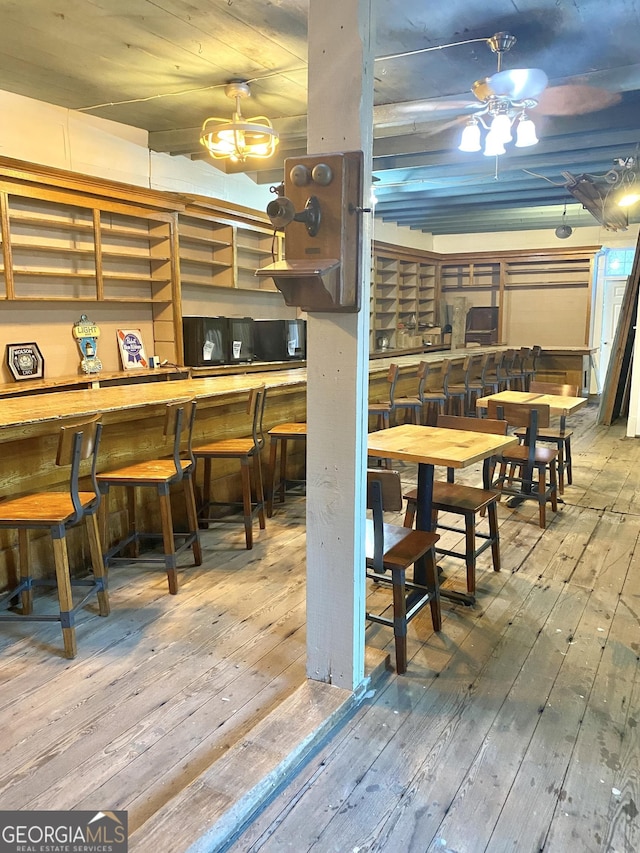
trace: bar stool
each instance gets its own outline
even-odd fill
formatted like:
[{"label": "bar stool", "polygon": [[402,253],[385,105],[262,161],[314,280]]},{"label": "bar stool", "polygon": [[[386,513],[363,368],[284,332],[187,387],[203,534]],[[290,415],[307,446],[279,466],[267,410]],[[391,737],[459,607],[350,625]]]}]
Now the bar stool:
[{"label": "bar stool", "polygon": [[[202,555],[197,521],[193,480],[195,464],[191,448],[191,438],[197,402],[190,400],[181,400],[166,405],[163,432],[163,436],[172,449],[171,457],[146,460],[100,474],[97,478],[104,503],[101,510],[104,543],[108,540],[108,510],[110,487],[115,486],[126,487],[128,530],[127,536],[105,552],[105,565],[109,566],[134,561],[142,563],[163,564],[166,570],[170,594],[177,594],[178,588],[177,569],[177,557],[189,547],[193,550],[194,566],[202,565]],[[137,520],[136,491],[139,487],[156,489],[159,501],[162,533],[139,532]],[[174,533],[170,494],[171,486],[182,482],[188,526],[188,533]],[[162,557],[148,553],[140,554],[140,544],[143,539],[162,540],[164,553]],[[120,554],[126,549],[132,553],[129,557]],[[183,442],[187,446],[184,455],[181,449]]]},{"label": "bar stool", "polygon": [[531,382],[535,380],[537,369],[537,363],[541,355],[542,347],[538,345],[534,345],[528,355],[526,360],[523,365],[523,369],[525,386],[525,391],[529,391]]},{"label": "bar stool", "polygon": [[[307,432],[307,423],[282,423],[269,430],[270,443],[269,482],[267,490],[267,517],[272,518],[275,495],[277,490],[279,497],[279,502],[284,504],[287,489],[305,484],[305,480],[292,480],[286,478],[287,460],[287,445],[289,441],[306,442]],[[279,479],[276,478],[278,448],[280,452]]]},{"label": "bar stool", "polygon": [[[252,431],[249,437],[223,439],[195,447],[193,452],[196,460],[202,459],[204,463],[203,488],[203,496],[198,508],[198,518],[202,526],[206,528],[212,523],[225,523],[231,520],[217,515],[212,517],[211,512],[212,507],[235,507],[242,506],[245,531],[246,549],[253,549],[253,517],[258,515],[260,529],[265,529],[265,506],[261,462],[261,453],[265,443],[263,431],[263,417],[267,391],[263,385],[250,391],[247,411],[252,423]],[[213,459],[236,459],[240,461],[242,484],[242,502],[230,501],[216,501],[211,499],[211,464]],[[250,462],[252,462],[255,487],[255,501],[252,497]]]},{"label": "bar stool", "polygon": [[[0,614],[0,621],[28,620],[33,621],[60,621],[62,630],[65,657],[71,659],[77,655],[75,616],[91,595],[96,594],[101,617],[109,615],[110,607],[96,514],[100,503],[100,495],[96,478],[96,461],[102,427],[97,417],[85,422],[61,427],[56,460],[57,466],[70,468],[68,492],[41,492],[0,501],[0,529],[18,529],[20,579],[17,586],[0,597],[0,603],[8,602],[9,607],[17,595],[21,595],[22,615]],[[89,542],[93,579],[71,579],[66,539],[67,530],[80,524],[84,520]],[[28,530],[47,529],[52,542],[55,570],[55,581],[32,579]],[[32,615],[33,586],[56,586],[59,604],[59,616]],[[82,460],[90,460],[90,491],[80,491],[79,480]],[[73,606],[72,587],[82,587],[88,590],[82,601]]]}]

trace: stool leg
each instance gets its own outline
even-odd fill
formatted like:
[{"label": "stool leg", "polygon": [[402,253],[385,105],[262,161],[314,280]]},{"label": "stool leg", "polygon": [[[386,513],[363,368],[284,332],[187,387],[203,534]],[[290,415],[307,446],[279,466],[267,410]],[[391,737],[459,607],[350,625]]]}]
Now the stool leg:
[{"label": "stool leg", "polygon": [[281,441],[280,456],[280,471],[279,494],[279,502],[283,504],[285,500],[286,484],[287,452],[287,440],[283,438]]},{"label": "stool leg", "polygon": [[69,659],[75,658],[77,650],[69,567],[64,525],[52,527],[51,532],[53,546],[56,578],[65,657]]},{"label": "stool leg", "polygon": [[253,548],[251,490],[250,474],[248,464],[248,458],[241,458],[241,471],[243,504],[243,511],[245,531],[246,547],[249,550]]},{"label": "stool leg", "polygon": [[570,486],[572,483],[572,468],[571,445],[571,441],[569,436],[564,439],[565,455],[565,462],[567,474],[567,482]]},{"label": "stool leg", "polygon": [[271,518],[273,514],[273,506],[275,495],[275,490],[276,486],[275,477],[277,458],[278,440],[275,436],[271,436],[270,443],[270,453],[268,477],[269,477],[267,489],[267,517]]},{"label": "stool leg", "polygon": [[131,553],[134,558],[140,557],[140,544],[138,540],[137,532],[138,528],[137,523],[137,512],[136,491],[134,486],[126,486],[126,497],[129,535],[132,537],[131,546]]},{"label": "stool leg", "polygon": [[[20,581],[28,581],[31,577],[31,560],[29,538],[28,530],[22,528],[18,530],[19,552]],[[33,593],[30,587],[22,591],[21,595],[22,615],[29,615],[32,613],[33,601]]]},{"label": "stool leg", "polygon": [[406,576],[405,570],[400,568],[392,568],[393,609],[394,619],[394,633],[396,660],[396,670],[399,675],[407,671],[407,631],[406,608],[406,586],[405,582]]},{"label": "stool leg", "polygon": [[497,500],[491,502],[487,508],[488,521],[489,525],[489,530],[492,542],[491,547],[493,563],[493,568],[495,572],[499,572],[501,568],[500,559],[499,536],[499,532],[497,516]]},{"label": "stool leg", "polygon": [[435,552],[433,546],[424,556],[425,565],[426,583],[431,595],[430,605],[432,621],[434,631],[439,632],[441,629],[441,613],[440,592]]},{"label": "stool leg", "polygon": [[546,490],[546,471],[545,466],[538,466],[538,491],[539,513],[539,525],[543,530],[546,526],[546,498],[545,494]]},{"label": "stool leg", "polygon": [[185,501],[189,533],[194,537],[192,548],[194,560],[194,565],[198,566],[202,564],[202,553],[198,523],[193,478],[194,466],[183,476],[183,489]]},{"label": "stool leg", "polygon": [[254,480],[258,512],[259,524],[260,529],[265,529],[266,525],[264,506],[264,495],[261,459],[259,450],[253,455]]},{"label": "stool leg", "polygon": [[200,519],[199,526],[208,529],[209,525],[207,518],[209,514],[209,506],[211,499],[211,458],[207,456],[203,457],[204,464],[202,498],[202,504],[199,510]]},{"label": "stool leg", "polygon": [[476,533],[475,514],[472,512],[468,513],[464,513],[465,523],[466,549],[466,563],[467,591],[472,594],[475,593],[476,556],[475,549]]},{"label": "stool leg", "polygon": [[175,595],[178,591],[177,565],[176,561],[174,532],[170,499],[169,486],[164,483],[158,486],[158,491],[161,519],[163,544],[165,557],[165,564],[170,594]]},{"label": "stool leg", "polygon": [[85,519],[91,557],[92,566],[94,577],[99,585],[97,596],[100,616],[108,616],[110,612],[110,605],[106,581],[107,579],[103,556],[100,541],[98,522],[95,514],[91,514]]}]

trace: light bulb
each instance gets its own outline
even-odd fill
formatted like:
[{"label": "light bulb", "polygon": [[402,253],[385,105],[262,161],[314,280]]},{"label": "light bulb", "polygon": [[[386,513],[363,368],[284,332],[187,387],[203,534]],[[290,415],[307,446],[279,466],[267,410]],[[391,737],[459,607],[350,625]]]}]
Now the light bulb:
[{"label": "light bulb", "polygon": [[458,147],[460,151],[471,153],[476,152],[481,150],[481,146],[480,142],[481,136],[479,126],[475,120],[471,120],[464,128],[462,134],[460,143]]},{"label": "light bulb", "polygon": [[485,141],[485,147],[483,153],[486,156],[497,156],[505,153],[505,149],[502,140],[493,133],[491,130],[487,135]]},{"label": "light bulb", "polygon": [[515,147],[528,147],[534,145],[539,141],[537,137],[534,122],[523,114],[518,123],[516,130],[516,138]]},{"label": "light bulb", "polygon": [[618,206],[623,207],[627,207],[631,206],[640,200],[640,192],[636,191],[632,191],[626,193],[619,198],[618,202]]},{"label": "light bulb", "polygon": [[500,113],[495,115],[491,123],[490,130],[500,142],[504,145],[512,140],[511,127],[511,122],[508,115],[505,113]]}]

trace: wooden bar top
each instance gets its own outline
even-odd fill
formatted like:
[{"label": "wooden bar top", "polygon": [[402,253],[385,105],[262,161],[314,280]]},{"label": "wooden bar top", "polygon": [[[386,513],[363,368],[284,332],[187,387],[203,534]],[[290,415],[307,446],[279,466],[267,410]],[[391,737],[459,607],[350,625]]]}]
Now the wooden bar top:
[{"label": "wooden bar top", "polygon": [[263,384],[267,387],[292,387],[306,384],[306,369],[295,369],[273,372],[231,375],[198,379],[187,379],[174,381],[66,391],[59,391],[33,396],[14,397],[3,400],[0,409],[0,440],[2,440],[2,429],[59,420],[71,417],[79,418],[99,413],[119,411],[166,403],[178,399],[202,399],[233,395],[247,392],[252,388]]}]

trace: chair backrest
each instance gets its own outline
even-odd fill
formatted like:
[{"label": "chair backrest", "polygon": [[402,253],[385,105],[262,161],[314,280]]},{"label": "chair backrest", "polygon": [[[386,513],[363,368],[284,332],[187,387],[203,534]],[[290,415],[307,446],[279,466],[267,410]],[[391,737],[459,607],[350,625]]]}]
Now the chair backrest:
[{"label": "chair backrest", "polygon": [[452,429],[466,430],[470,431],[503,435],[507,435],[508,422],[505,420],[446,415],[439,414],[437,418],[437,427]]},{"label": "chair backrest", "polygon": [[487,402],[487,413],[489,418],[504,420],[512,427],[524,426],[528,428],[532,427],[532,415],[536,412],[536,428],[549,426],[550,412],[549,405],[537,404],[534,400],[530,403],[512,403],[502,402],[489,398]]},{"label": "chair backrest", "polygon": [[498,361],[500,353],[494,351],[486,354],[486,359],[484,369],[484,376],[487,377],[496,375]]},{"label": "chair backrest", "polygon": [[466,376],[466,371],[467,361],[466,359],[456,358],[450,358],[446,360],[446,367],[443,376],[443,385],[446,395],[449,396],[449,386],[451,382],[454,369],[455,368],[462,365],[463,375]]},{"label": "chair backrest", "polygon": [[394,403],[395,391],[399,373],[399,368],[397,364],[393,363],[389,366],[387,377],[387,381],[389,384],[389,400],[393,408]]},{"label": "chair backrest", "polygon": [[529,357],[531,353],[531,348],[527,347],[521,347],[515,359],[514,368],[516,368],[522,372],[526,371],[526,364]]},{"label": "chair backrest", "polygon": [[388,469],[373,469],[367,471],[367,508],[372,510],[374,548],[372,565],[375,571],[384,572],[383,560],[385,548],[384,543],[384,511],[400,511],[402,507],[402,487],[399,473]]},{"label": "chair backrest", "polygon": [[[69,482],[70,496],[74,510],[74,516],[69,520],[69,524],[76,524],[86,514],[93,513],[98,507],[100,500],[100,493],[96,478],[96,463],[102,430],[101,417],[97,416],[83,422],[63,426],[60,431],[56,461],[57,466],[71,466]],[[95,501],[84,507],[79,495],[80,491],[79,485],[81,461],[91,459],[90,473],[92,488],[95,495]]]},{"label": "chair backrest", "polygon": [[183,455],[194,466],[195,462],[192,451],[192,434],[196,411],[196,401],[192,399],[183,399],[168,403],[165,410],[164,435],[167,439],[172,439],[172,455],[178,480],[182,479],[184,471],[182,463]]},{"label": "chair backrest", "polygon": [[579,397],[579,390],[578,386],[567,384],[559,384],[533,380],[532,379],[529,390],[534,393],[548,394],[569,397]]},{"label": "chair backrest", "polygon": [[263,426],[263,421],[267,392],[265,385],[251,389],[248,402],[247,411],[252,420],[252,435],[254,446],[258,451],[263,449],[265,441]]},{"label": "chair backrest", "polygon": [[537,362],[540,356],[542,349],[541,345],[533,345],[531,353],[531,369],[535,372],[537,368]]}]

